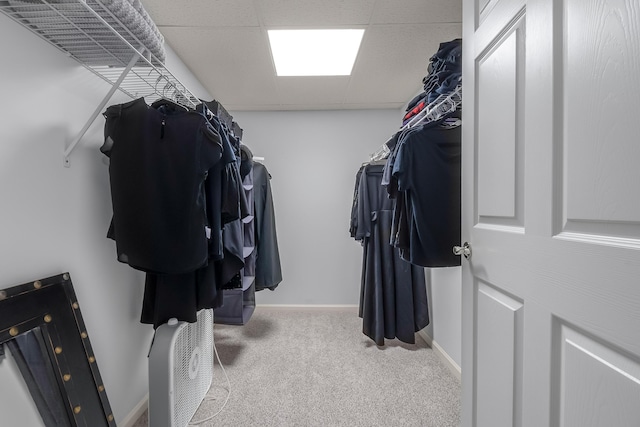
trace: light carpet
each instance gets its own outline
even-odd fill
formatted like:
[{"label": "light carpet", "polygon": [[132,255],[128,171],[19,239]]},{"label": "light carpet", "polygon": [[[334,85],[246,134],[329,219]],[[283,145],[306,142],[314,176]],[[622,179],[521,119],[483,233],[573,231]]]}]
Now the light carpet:
[{"label": "light carpet", "polygon": [[[231,383],[231,394],[225,409],[212,420],[201,423],[201,427],[218,426],[263,426],[268,427],[305,426],[386,426],[447,427],[460,425],[460,383],[432,350],[417,336],[414,346],[388,339],[385,346],[379,347],[361,332],[362,324],[356,310],[299,309],[258,307],[249,323],[243,326],[214,325],[214,337],[216,346]],[[226,396],[226,381],[216,361],[213,383],[208,395],[214,399],[203,403],[191,422],[204,419],[220,410]],[[146,413],[135,423],[134,427],[147,427]]]}]

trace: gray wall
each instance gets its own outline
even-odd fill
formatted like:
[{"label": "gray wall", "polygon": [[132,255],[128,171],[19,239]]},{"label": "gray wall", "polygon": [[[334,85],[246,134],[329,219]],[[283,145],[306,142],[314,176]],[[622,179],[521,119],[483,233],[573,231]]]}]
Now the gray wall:
[{"label": "gray wall", "polygon": [[349,237],[349,222],[356,173],[361,164],[397,130],[400,118],[399,110],[347,110],[343,111],[250,112],[233,112],[233,116],[244,130],[243,142],[251,148],[255,156],[265,156],[265,165],[273,177],[271,181],[275,205],[279,246],[284,280],[275,291],[265,290],[257,293],[257,303],[272,304],[334,305],[358,304],[362,255],[361,245]]},{"label": "gray wall", "polygon": [[[105,237],[111,214],[111,208],[107,168],[98,149],[102,142],[103,118],[99,117],[71,156],[71,169],[64,168],[62,153],[67,142],[78,132],[109,88],[107,84],[59,51],[0,14],[0,92],[4,96],[0,106],[0,201],[0,289],[67,271],[70,272],[116,421],[120,422],[147,393],[147,354],[152,336],[152,327],[139,324],[144,275],[116,261],[114,243]],[[0,425],[36,426],[32,405],[21,382],[17,380],[10,355],[0,360]],[[168,64],[197,95],[209,97],[199,83],[187,73],[173,52],[169,52]],[[129,100],[118,94],[112,103]]]},{"label": "gray wall", "polygon": [[[399,110],[358,110],[352,111],[244,112],[232,112],[234,117],[244,130],[243,142],[249,146],[255,155],[265,157],[265,163],[271,174],[284,281],[274,292],[267,290],[257,293],[257,303],[281,305],[358,304],[359,299],[362,247],[348,235],[350,211],[356,172],[361,163],[397,130],[401,114]],[[430,298],[431,322],[426,331],[460,367],[461,360],[461,269],[457,268],[426,269],[426,286]]]},{"label": "gray wall", "polygon": [[424,331],[438,344],[457,365],[458,370],[461,366],[461,267],[425,269],[431,319],[431,323]]}]

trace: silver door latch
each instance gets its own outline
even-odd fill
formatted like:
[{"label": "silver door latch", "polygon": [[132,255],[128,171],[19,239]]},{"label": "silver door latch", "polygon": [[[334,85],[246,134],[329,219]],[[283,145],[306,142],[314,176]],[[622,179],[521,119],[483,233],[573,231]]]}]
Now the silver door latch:
[{"label": "silver door latch", "polygon": [[471,247],[468,242],[464,242],[463,246],[454,246],[453,249],[453,253],[458,256],[462,255],[467,259],[469,259],[471,255]]}]

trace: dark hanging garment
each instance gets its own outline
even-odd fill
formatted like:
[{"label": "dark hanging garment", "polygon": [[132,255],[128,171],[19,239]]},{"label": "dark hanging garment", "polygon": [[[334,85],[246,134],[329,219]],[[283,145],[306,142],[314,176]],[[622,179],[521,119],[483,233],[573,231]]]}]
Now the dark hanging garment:
[{"label": "dark hanging garment", "polygon": [[358,213],[358,194],[360,179],[365,166],[363,164],[359,169],[356,175],[355,185],[351,212],[350,227],[349,231],[352,238],[356,238],[356,233],[358,226],[357,211]]},{"label": "dark hanging garment", "polygon": [[374,228],[373,236],[368,238],[365,244],[367,248],[365,275],[362,306],[363,332],[380,346],[384,345],[384,339],[396,339],[408,343],[415,343],[415,333],[428,325],[429,320],[424,269],[406,262],[400,258],[398,250],[389,244],[390,228],[392,211],[380,211],[373,226]]},{"label": "dark hanging garment", "polygon": [[[445,128],[434,122],[419,127],[405,136],[399,144],[392,172],[398,191],[392,243],[401,250],[402,258],[416,265],[427,267],[447,267],[460,265],[460,257],[453,254],[452,247],[459,243],[461,232],[461,128]],[[459,117],[460,111],[451,116]]]},{"label": "dark hanging garment", "polygon": [[393,211],[393,201],[387,197],[385,188],[381,186],[383,170],[383,164],[371,164],[366,166],[362,174],[358,191],[358,228],[355,238],[363,240],[363,271],[360,308],[360,315],[363,320],[363,332],[378,345],[384,345],[384,339],[398,339],[407,343],[415,343],[415,333],[429,324],[429,317],[424,270],[401,259],[398,250],[389,244]]},{"label": "dark hanging garment", "polygon": [[202,309],[216,308],[221,306],[223,302],[223,294],[217,285],[220,281],[218,263],[212,263],[193,272],[182,274],[146,274],[143,302],[141,317],[141,323],[152,324],[154,329],[163,324],[172,318],[192,323],[197,320],[197,312]]},{"label": "dark hanging garment", "polygon": [[228,199],[226,206],[230,206],[230,201],[237,201],[238,205],[234,205],[230,207],[232,211],[239,210],[238,218],[225,224],[223,230],[223,239],[224,257],[220,262],[220,274],[222,287],[226,289],[234,289],[242,286],[242,280],[238,280],[238,275],[245,265],[244,248],[243,220],[252,214],[246,194],[243,187],[241,170],[247,170],[242,168],[242,164],[251,161],[245,156],[241,156],[240,141],[236,138],[228,134],[236,159],[236,167],[233,171],[233,175],[229,177],[232,180],[227,184],[228,186],[226,195]]},{"label": "dark hanging garment", "polygon": [[256,246],[255,287],[256,291],[267,289],[274,290],[282,280],[282,276],[276,231],[275,212],[272,196],[270,182],[271,177],[266,167],[258,162],[253,162],[253,183],[255,211],[255,242]]},{"label": "dark hanging garment", "polygon": [[[246,217],[249,213],[248,203],[242,187],[242,178],[240,174],[241,161],[239,140],[230,135],[228,130],[216,116],[208,116],[211,124],[221,136],[223,150],[222,154],[221,167],[215,171],[215,179],[208,178],[206,187],[207,191],[207,214],[210,219],[211,227],[210,252],[210,261],[216,261],[216,285],[220,289],[230,286],[229,284],[244,266],[243,245],[241,230],[241,219]],[[198,110],[204,111],[203,105],[199,105]]]},{"label": "dark hanging garment", "polygon": [[[205,185],[207,219],[210,229],[209,252],[209,264],[191,273],[175,275],[169,274],[147,274],[146,278],[141,322],[153,324],[155,329],[172,317],[182,321],[195,322],[197,317],[197,311],[204,308],[220,308],[224,301],[223,286],[234,278],[244,264],[236,244],[237,240],[227,235],[226,249],[224,245],[223,230],[225,226],[233,227],[239,220],[241,213],[239,190],[240,182],[238,167],[238,161],[226,130],[215,117],[208,117],[210,125],[220,133],[223,148],[222,159],[208,173]],[[229,245],[233,246],[229,251]]]},{"label": "dark hanging garment", "polygon": [[[222,259],[224,256],[222,231],[225,224],[240,217],[238,193],[237,191],[239,178],[237,159],[232,146],[225,130],[215,116],[208,116],[209,123],[220,136],[222,147],[221,161],[217,163],[209,172],[205,182],[206,208],[208,223],[210,229],[209,248],[209,261]],[[203,111],[203,105],[198,105],[198,111]]]},{"label": "dark hanging garment", "polygon": [[229,284],[230,281],[243,269],[245,264],[244,257],[244,247],[243,224],[240,220],[235,220],[225,225],[223,233],[224,253],[224,257],[220,262],[222,285],[224,288],[231,289],[241,287],[241,283],[238,285],[237,283]]},{"label": "dark hanging garment", "polygon": [[195,111],[188,111],[170,102],[154,104],[151,108],[141,98],[125,104],[111,106],[106,110],[105,143],[100,150],[110,158],[109,168],[112,202],[114,215],[111,233],[115,237],[118,260],[127,263],[134,268],[148,272],[181,274],[191,272],[207,264],[208,256],[208,242],[205,230],[206,220],[204,184],[207,173],[221,159],[222,147],[219,133],[210,126],[205,116]]}]

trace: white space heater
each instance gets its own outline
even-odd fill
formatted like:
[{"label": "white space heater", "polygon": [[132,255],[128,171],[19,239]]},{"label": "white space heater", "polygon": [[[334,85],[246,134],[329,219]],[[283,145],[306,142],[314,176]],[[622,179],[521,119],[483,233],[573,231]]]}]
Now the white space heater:
[{"label": "white space heater", "polygon": [[196,323],[179,322],[173,319],[157,328],[149,356],[149,427],[186,427],[209,390],[213,376],[213,309],[199,310]]}]

